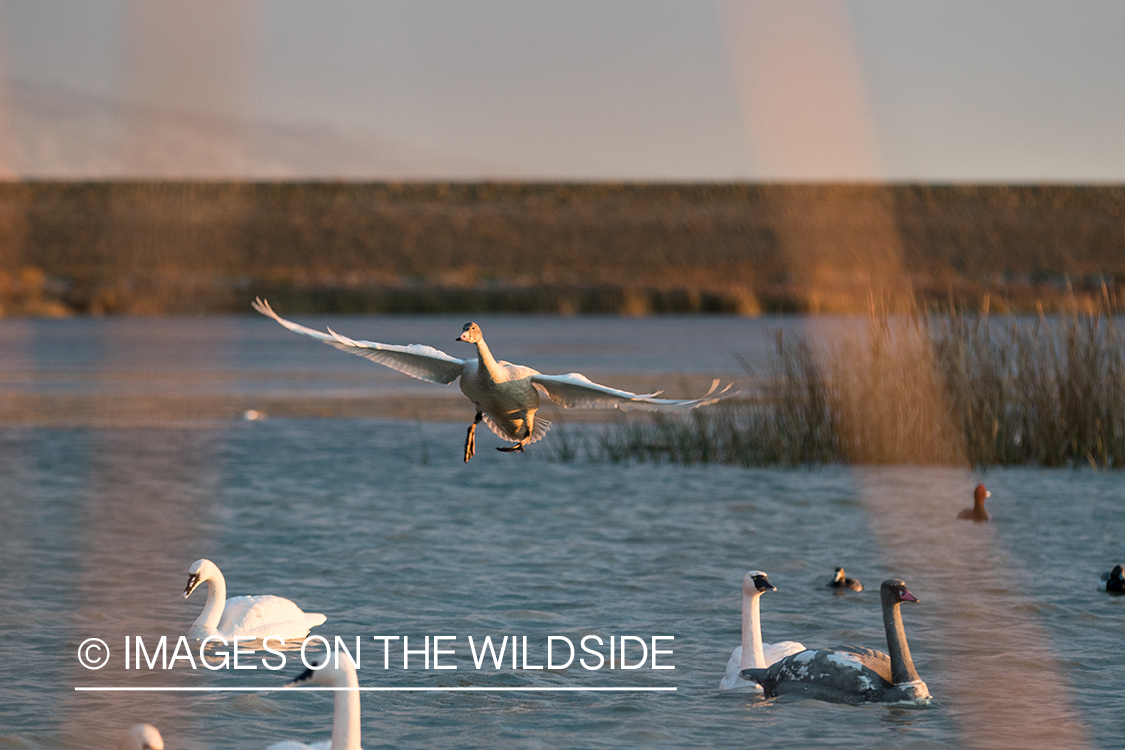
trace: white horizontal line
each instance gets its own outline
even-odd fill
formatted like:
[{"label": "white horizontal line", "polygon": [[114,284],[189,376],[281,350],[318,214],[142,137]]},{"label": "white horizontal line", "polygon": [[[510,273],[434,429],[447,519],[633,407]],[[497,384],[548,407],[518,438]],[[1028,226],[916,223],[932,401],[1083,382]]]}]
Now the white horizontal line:
[{"label": "white horizontal line", "polygon": [[362,687],[351,688],[347,687],[313,686],[289,688],[285,686],[270,687],[111,687],[75,686],[74,691],[95,692],[271,692],[288,689],[322,691],[399,692],[647,692],[676,692],[678,687],[553,687],[519,686],[504,687],[494,686],[461,686],[439,687],[416,686]]}]

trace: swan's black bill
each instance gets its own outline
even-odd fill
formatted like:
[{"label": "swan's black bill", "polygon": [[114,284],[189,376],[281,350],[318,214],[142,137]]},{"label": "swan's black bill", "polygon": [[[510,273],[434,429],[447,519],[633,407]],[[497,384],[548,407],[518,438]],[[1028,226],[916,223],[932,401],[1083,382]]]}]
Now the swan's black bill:
[{"label": "swan's black bill", "polygon": [[777,591],[776,587],[770,583],[765,575],[760,575],[752,577],[758,591]]},{"label": "swan's black bill", "polygon": [[199,584],[200,580],[200,577],[198,573],[190,573],[184,593],[184,598],[190,597],[190,595]]},{"label": "swan's black bill", "polygon": [[287,687],[294,687],[313,678],[315,674],[314,670],[310,668],[307,668],[291,681],[284,686]]}]

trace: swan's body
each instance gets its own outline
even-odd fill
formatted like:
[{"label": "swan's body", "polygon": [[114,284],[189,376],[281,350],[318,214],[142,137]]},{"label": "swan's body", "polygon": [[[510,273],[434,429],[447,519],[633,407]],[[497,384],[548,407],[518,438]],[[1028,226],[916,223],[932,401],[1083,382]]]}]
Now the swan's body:
[{"label": "swan's body", "polygon": [[1125,568],[1121,565],[1116,565],[1110,572],[1102,574],[1099,587],[1106,592],[1120,594],[1125,594]]},{"label": "swan's body", "polygon": [[276,596],[242,596],[226,599],[226,584],[222,573],[214,563],[206,559],[199,559],[189,567],[189,577],[184,594],[185,600],[201,583],[208,583],[208,594],[204,609],[188,631],[189,638],[202,639],[212,635],[229,639],[239,635],[261,640],[271,635],[286,640],[301,640],[314,627],[326,621],[326,615],[318,613],[306,613],[291,600]]},{"label": "swan's body", "polygon": [[853,704],[869,702],[927,704],[931,701],[928,688],[918,675],[912,661],[899,610],[902,601],[918,602],[899,579],[889,579],[882,584],[880,593],[889,654],[868,649],[845,647],[838,649],[807,650],[787,657],[764,669],[753,668],[742,671],[743,676],[756,681],[763,687],[767,697],[789,694],[828,701]]},{"label": "swan's body", "polygon": [[163,750],[164,744],[160,733],[152,724],[139,724],[130,728],[120,740],[117,746],[118,750]]},{"label": "swan's body", "polygon": [[834,577],[826,586],[836,589],[839,593],[843,590],[851,590],[859,592],[863,590],[862,582],[858,579],[846,576],[845,570],[841,567],[836,567]]},{"label": "swan's body", "polygon": [[580,374],[545,375],[531,368],[494,359],[477,324],[468,322],[456,340],[473,344],[478,352],[470,359],[458,359],[432,347],[421,345],[393,345],[349,339],[328,329],[327,333],[314,330],[282,318],[263,300],[255,299],[253,308],[292,331],[320,340],[341,350],[361,356],[419,379],[449,385],[460,377],[460,389],[476,408],[476,416],[467,433],[464,456],[466,463],[475,454],[475,427],[483,420],[497,436],[516,445],[498,449],[507,452],[522,452],[525,445],[541,440],[550,428],[550,422],[537,418],[541,392],[563,407],[615,407],[621,409],[690,409],[715,402],[726,396],[729,388],[716,392],[718,380],[702,398],[684,400],[656,398],[657,394],[637,394],[597,384]]},{"label": "swan's body", "polygon": [[985,499],[991,496],[991,493],[987,490],[983,484],[978,484],[974,491],[974,507],[962,510],[958,515],[958,519],[967,520],[971,520],[975,522],[984,522],[990,520],[990,516],[984,507]]},{"label": "swan's body", "polygon": [[332,736],[330,740],[315,743],[311,745],[293,741],[286,741],[270,745],[268,750],[360,750],[360,702],[356,669],[345,654],[339,661],[339,666],[334,666],[332,662],[317,670],[307,669],[294,680],[292,686],[302,683],[338,688],[347,688],[334,690],[334,707]]},{"label": "swan's body", "polygon": [[804,650],[804,645],[790,641],[767,644],[762,643],[759,600],[764,592],[777,590],[769,582],[765,573],[758,571],[751,571],[744,575],[742,605],[742,644],[734,649],[726,667],[725,674],[720,683],[720,690],[747,689],[760,692],[761,688],[754,682],[743,678],[740,674],[741,670],[753,667],[766,667],[784,657]]}]

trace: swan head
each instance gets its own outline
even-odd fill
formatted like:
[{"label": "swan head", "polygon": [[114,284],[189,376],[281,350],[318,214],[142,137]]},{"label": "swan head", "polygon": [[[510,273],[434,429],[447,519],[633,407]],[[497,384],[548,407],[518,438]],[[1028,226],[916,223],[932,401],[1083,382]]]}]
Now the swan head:
[{"label": "swan head", "polygon": [[190,566],[188,572],[189,576],[184,593],[184,599],[188,598],[199,585],[212,577],[214,573],[218,570],[214,563],[207,559],[199,559]]},{"label": "swan head", "polygon": [[920,601],[908,591],[904,582],[900,579],[888,579],[883,582],[881,586],[881,602],[885,605],[891,605],[903,602],[912,602],[916,603]]},{"label": "swan head", "polygon": [[139,724],[130,728],[121,739],[118,744],[118,750],[163,750],[164,744],[160,732],[150,724]]},{"label": "swan head", "polygon": [[479,326],[474,322],[470,322],[465,324],[462,332],[456,341],[460,341],[475,344],[483,339],[483,335]]},{"label": "swan head", "polygon": [[977,485],[974,491],[974,502],[977,507],[983,507],[985,499],[991,496],[991,494],[982,483]]},{"label": "swan head", "polygon": [[758,570],[753,570],[746,573],[743,580],[743,588],[744,594],[755,596],[759,595],[767,591],[775,591],[777,590],[769,581],[766,573]]}]

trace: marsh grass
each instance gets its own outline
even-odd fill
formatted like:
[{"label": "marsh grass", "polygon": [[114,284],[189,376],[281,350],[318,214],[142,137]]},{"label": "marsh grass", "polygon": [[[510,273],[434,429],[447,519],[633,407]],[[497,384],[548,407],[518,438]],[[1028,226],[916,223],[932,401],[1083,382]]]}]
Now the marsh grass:
[{"label": "marsh grass", "polygon": [[884,464],[1091,466],[1098,468],[1125,467],[1125,330],[1116,304],[1106,293],[1100,309],[1054,316],[998,317],[960,312],[922,313],[900,318],[872,313],[862,334],[823,343],[778,334],[768,373],[751,373],[756,385],[740,398],[683,417],[625,418],[599,431],[564,431],[553,447],[558,460],[635,461],[799,466],[831,463]]}]

